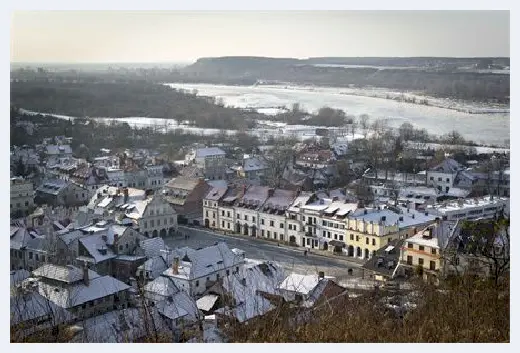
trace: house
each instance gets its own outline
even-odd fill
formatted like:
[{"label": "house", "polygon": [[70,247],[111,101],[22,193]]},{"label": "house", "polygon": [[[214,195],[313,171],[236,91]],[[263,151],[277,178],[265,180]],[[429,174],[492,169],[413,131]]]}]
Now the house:
[{"label": "house", "polygon": [[227,166],[226,168],[225,155],[226,155],[224,151],[217,147],[212,147],[208,148],[199,148],[193,151],[186,156],[187,160],[191,160],[193,164],[204,171],[205,178],[213,180],[218,179],[225,179]]},{"label": "house", "polygon": [[250,157],[248,158],[244,158],[242,165],[236,170],[239,177],[248,179],[249,180],[256,180],[261,179],[264,177],[267,166],[264,160],[258,157]]},{"label": "house", "polygon": [[236,233],[247,235],[256,236],[258,235],[259,225],[258,213],[268,198],[273,195],[275,189],[263,186],[251,186],[248,188],[244,187],[245,192],[243,192],[241,197],[236,199],[233,209],[234,219],[234,229]]},{"label": "house", "polygon": [[34,206],[34,194],[33,183],[23,178],[20,177],[10,178],[10,214],[17,216],[25,216],[29,214],[33,210]]},{"label": "house", "polygon": [[441,256],[457,228],[456,222],[450,221],[439,221],[419,231],[411,237],[406,239],[401,249],[401,253],[398,271],[403,270],[404,274],[411,276],[414,272],[429,281],[437,282],[443,265]]},{"label": "house", "polygon": [[75,170],[70,177],[70,179],[77,184],[82,186],[88,190],[88,198],[92,198],[99,188],[110,183],[109,179],[106,173],[105,169],[91,167],[84,165]]},{"label": "house", "polygon": [[204,198],[203,203],[203,212],[204,226],[210,228],[219,228],[219,219],[218,215],[219,207],[219,203],[222,199],[228,192],[228,187],[223,188],[221,187],[212,187],[209,191]]},{"label": "house", "polygon": [[171,180],[165,185],[164,194],[166,199],[174,208],[178,215],[178,223],[183,224],[201,224],[203,217],[203,199],[211,187],[202,179],[198,178],[188,178],[178,177]]},{"label": "house", "polygon": [[67,207],[83,205],[87,204],[89,197],[89,193],[87,189],[72,182],[61,179],[51,179],[44,182],[36,190],[35,202],[38,204],[45,204],[53,206],[65,206]]},{"label": "house", "polygon": [[72,158],[72,148],[68,145],[45,145],[45,153],[47,164],[47,166],[51,166],[60,163],[60,160],[68,159]]},{"label": "house", "polygon": [[32,229],[20,224],[12,224],[10,228],[10,266],[11,270],[26,269],[31,270],[46,262],[49,256],[48,252],[52,253],[54,249],[49,249],[52,247],[50,243],[46,241],[46,237],[42,236]]},{"label": "house", "polygon": [[467,168],[462,165],[456,161],[450,158],[446,158],[443,162],[427,171],[426,178],[426,182],[428,186],[432,186],[442,192],[448,192],[456,183],[456,177],[463,171]]},{"label": "house", "polygon": [[325,168],[334,164],[335,160],[334,154],[330,150],[326,149],[322,149],[316,146],[309,146],[298,153],[295,160],[295,165],[301,167],[315,169],[320,169]]},{"label": "house", "polygon": [[173,236],[177,228],[177,213],[173,205],[162,195],[155,195],[144,200],[140,200],[129,203],[125,209],[125,217],[133,222],[133,223],[145,237],[155,237],[159,236],[163,237],[167,235]]},{"label": "house", "polygon": [[220,242],[215,245],[195,250],[188,248],[174,250],[174,258],[171,267],[164,271],[163,276],[171,278],[177,287],[186,292],[191,296],[196,297],[204,293],[207,287],[221,278],[239,273],[244,263],[244,259],[232,252],[224,242]]},{"label": "house", "polygon": [[[277,189],[269,189],[268,193],[268,197],[261,206],[258,212],[258,225],[253,223],[251,233],[254,237],[253,229],[258,226],[259,236],[280,241],[289,241],[288,230],[288,225],[286,221],[286,212],[298,194],[296,191]],[[237,210],[237,223],[239,214]]]},{"label": "house", "polygon": [[122,282],[110,276],[101,276],[95,272],[90,270],[85,266],[81,269],[71,265],[63,266],[47,264],[33,271],[33,275],[38,279],[37,286],[38,293],[59,307],[67,310],[78,318],[83,319],[99,315],[106,312],[126,308],[128,305],[130,287]]}]

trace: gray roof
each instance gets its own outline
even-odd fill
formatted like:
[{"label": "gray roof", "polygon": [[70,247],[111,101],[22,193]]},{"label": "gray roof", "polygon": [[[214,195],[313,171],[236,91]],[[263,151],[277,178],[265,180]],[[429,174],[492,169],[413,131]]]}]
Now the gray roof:
[{"label": "gray roof", "polygon": [[438,165],[433,168],[432,167],[432,171],[447,173],[455,173],[462,170],[466,169],[465,167],[453,159],[449,158],[447,158],[442,162]]},{"label": "gray roof", "polygon": [[195,153],[196,158],[202,158],[210,156],[220,155],[224,155],[225,157],[225,152],[219,148],[217,147],[211,147],[209,148],[201,148],[196,150]]},{"label": "gray roof", "polygon": [[200,180],[199,178],[192,178],[178,177],[172,179],[167,183],[166,187],[171,188],[186,190],[190,191],[194,189],[199,184]]},{"label": "gray roof", "polygon": [[79,239],[79,241],[85,248],[96,263],[102,262],[116,257],[117,256],[111,249],[107,247],[107,242],[103,239],[103,235],[99,234],[93,234]]},{"label": "gray roof", "polygon": [[160,237],[156,237],[154,238],[147,239],[139,241],[139,246],[143,251],[144,255],[149,258],[162,255],[164,253],[160,250],[167,250],[168,248],[165,244],[164,240]]},{"label": "gray roof", "polygon": [[26,279],[30,277],[30,272],[24,269],[20,270],[11,271],[10,274],[10,285],[11,287],[16,286],[20,284]]},{"label": "gray roof", "polygon": [[46,148],[46,153],[49,155],[70,154],[72,154],[72,151],[69,145],[47,145]]},{"label": "gray roof", "polygon": [[210,200],[218,201],[219,199],[223,197],[227,190],[227,186],[226,188],[221,188],[215,187],[211,189],[210,189],[208,193],[206,194],[205,199]]},{"label": "gray roof", "polygon": [[[79,281],[83,279],[83,270],[72,265],[62,266],[51,264],[47,264],[40,267],[33,271],[33,276],[47,278],[66,283],[71,284]],[[100,276],[96,272],[89,270],[89,278],[92,279]]]},{"label": "gray roof", "polygon": [[11,325],[39,318],[47,315],[51,315],[54,324],[65,322],[67,322],[73,318],[73,315],[66,310],[60,307],[48,300],[37,292],[30,292],[24,294],[18,293],[10,297],[10,303]]},{"label": "gray roof", "polygon": [[180,291],[173,281],[169,277],[161,276],[145,285],[144,290],[146,292],[166,297],[172,296]]},{"label": "gray roof", "polygon": [[131,287],[124,283],[110,276],[103,276],[101,277],[94,272],[97,276],[89,280],[89,285],[87,286],[84,282],[80,282],[67,286],[56,286],[41,281],[38,287],[39,293],[62,308],[71,308],[93,300],[106,297],[122,291],[128,290]]},{"label": "gray roof", "polygon": [[67,187],[71,183],[65,180],[61,179],[52,179],[46,181],[35,190],[39,192],[55,195],[58,195],[60,191],[61,191]]}]

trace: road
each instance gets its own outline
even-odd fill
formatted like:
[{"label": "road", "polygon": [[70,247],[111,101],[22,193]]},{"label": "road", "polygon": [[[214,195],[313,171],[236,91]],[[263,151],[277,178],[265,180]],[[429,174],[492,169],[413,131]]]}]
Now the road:
[{"label": "road", "polygon": [[[326,275],[335,276],[338,280],[343,279],[361,277],[362,275],[361,264],[342,258],[337,258],[318,255],[313,254],[303,255],[303,249],[284,246],[278,246],[274,243],[250,237],[246,237],[228,236],[204,229],[179,226],[179,231],[184,234],[189,234],[189,238],[185,240],[184,236],[166,237],[164,239],[166,244],[172,248],[186,246],[193,248],[197,248],[209,246],[221,241],[226,242],[231,249],[238,248],[246,252],[246,258],[271,261],[280,265],[287,271],[303,274],[309,274],[323,271]],[[347,271],[352,268],[351,274]]]}]

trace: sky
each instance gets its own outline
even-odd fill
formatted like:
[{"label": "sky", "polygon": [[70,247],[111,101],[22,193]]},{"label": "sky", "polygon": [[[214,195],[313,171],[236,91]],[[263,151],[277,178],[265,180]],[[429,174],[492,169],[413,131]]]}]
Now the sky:
[{"label": "sky", "polygon": [[11,15],[10,62],[67,63],[144,62],[192,62],[201,57],[234,56],[255,56],[303,58],[325,56],[366,57],[374,56],[381,57],[434,56],[461,57],[510,56],[509,11],[308,11],[276,12],[202,12],[160,11],[154,12],[92,11],[18,11]]}]

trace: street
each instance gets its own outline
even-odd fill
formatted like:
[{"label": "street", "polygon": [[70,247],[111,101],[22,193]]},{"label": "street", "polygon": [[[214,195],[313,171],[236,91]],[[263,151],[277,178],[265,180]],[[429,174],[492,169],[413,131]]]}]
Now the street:
[{"label": "street", "polygon": [[[187,246],[195,249],[212,245],[219,241],[223,241],[227,243],[230,249],[238,248],[246,252],[246,258],[271,261],[278,264],[289,272],[293,272],[304,274],[318,273],[318,271],[323,271],[325,275],[337,277],[338,280],[362,276],[361,264],[342,258],[337,258],[311,254],[304,256],[302,248],[293,248],[285,246],[278,246],[274,243],[246,236],[240,237],[223,235],[206,229],[179,226],[179,231],[183,234],[188,234],[190,238],[186,239],[183,235],[164,238],[165,243],[172,248],[177,247]],[[352,268],[351,274],[347,271]]]}]

